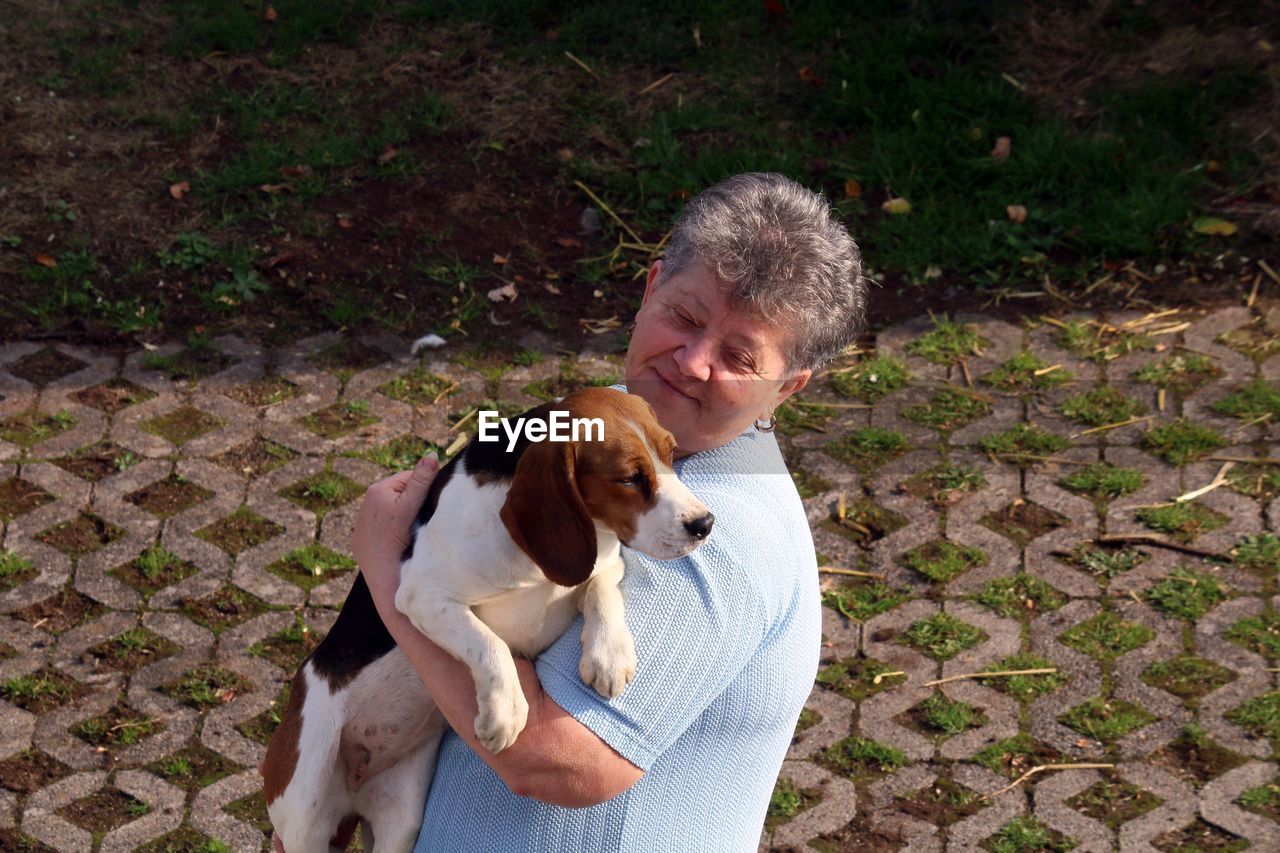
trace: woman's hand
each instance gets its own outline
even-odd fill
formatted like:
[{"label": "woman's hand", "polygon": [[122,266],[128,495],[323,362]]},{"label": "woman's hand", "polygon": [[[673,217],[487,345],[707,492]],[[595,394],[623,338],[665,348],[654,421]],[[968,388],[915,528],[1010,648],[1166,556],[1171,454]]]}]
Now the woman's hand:
[{"label": "woman's hand", "polygon": [[440,467],[434,455],[423,458],[413,470],[401,472],[374,483],[367,490],[357,515],[352,536],[352,552],[381,615],[386,622],[394,612],[394,598],[399,582],[399,567],[402,555],[410,540],[410,528]]}]

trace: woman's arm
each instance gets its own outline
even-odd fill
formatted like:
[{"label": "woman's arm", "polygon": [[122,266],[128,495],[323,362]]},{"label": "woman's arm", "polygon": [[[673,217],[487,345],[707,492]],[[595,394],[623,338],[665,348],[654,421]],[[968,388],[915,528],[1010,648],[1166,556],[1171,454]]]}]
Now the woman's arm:
[{"label": "woman's arm", "polygon": [[531,662],[517,659],[517,669],[529,708],[528,724],[513,746],[495,755],[479,744],[474,733],[474,721],[478,711],[474,683],[468,668],[418,631],[394,605],[401,556],[407,544],[410,526],[439,467],[433,458],[424,459],[412,472],[402,472],[370,486],[359,509],[352,540],[353,552],[386,627],[414,667],[452,728],[470,747],[517,794],[565,807],[584,807],[601,803],[626,790],[642,777],[644,773],[544,694]]}]

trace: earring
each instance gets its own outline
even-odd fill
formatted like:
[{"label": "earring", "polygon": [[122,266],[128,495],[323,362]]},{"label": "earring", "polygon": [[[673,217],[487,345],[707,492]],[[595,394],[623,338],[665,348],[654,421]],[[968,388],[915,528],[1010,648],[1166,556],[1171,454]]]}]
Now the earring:
[{"label": "earring", "polygon": [[774,431],[776,424],[776,418],[771,411],[766,418],[756,418],[754,425],[757,430],[764,433],[769,433]]},{"label": "earring", "polygon": [[636,326],[636,322],[632,322],[627,328],[625,332],[626,336],[630,337],[634,333]]}]

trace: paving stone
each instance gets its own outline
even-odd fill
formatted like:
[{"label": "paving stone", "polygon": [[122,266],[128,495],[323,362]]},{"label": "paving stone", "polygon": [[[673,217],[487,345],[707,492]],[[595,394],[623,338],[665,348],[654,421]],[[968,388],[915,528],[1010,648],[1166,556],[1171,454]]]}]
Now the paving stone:
[{"label": "paving stone", "polygon": [[[1216,340],[1254,317],[1245,307],[1186,315],[1190,328],[1153,338],[1160,350],[1138,350],[1103,363],[1067,353],[1050,323],[1029,330],[980,315],[962,315],[989,343],[961,365],[932,365],[905,348],[934,325],[926,316],[880,332],[877,348],[903,358],[914,375],[907,386],[867,408],[839,407],[823,429],[778,436],[787,459],[809,477],[804,507],[825,563],[883,573],[883,584],[907,592],[908,601],[859,625],[823,607],[824,663],[864,655],[907,675],[860,702],[818,685],[806,705],[817,722],[794,737],[781,776],[822,795],[819,801],[761,838],[762,848],[812,850],[811,839],[843,829],[855,816],[908,850],[979,850],[1014,817],[1027,814],[1088,850],[1147,850],[1158,836],[1191,823],[1198,816],[1264,850],[1280,846],[1276,823],[1233,804],[1242,791],[1275,778],[1270,745],[1225,718],[1244,703],[1278,688],[1270,661],[1224,636],[1239,620],[1276,608],[1263,575],[1150,544],[1128,544],[1148,559],[1107,582],[1066,562],[1062,556],[1100,536],[1151,533],[1134,517],[1139,506],[1165,502],[1211,482],[1223,464],[1210,458],[1175,467],[1140,447],[1146,422],[1090,434],[1056,410],[1062,401],[1106,382],[1145,405],[1155,424],[1181,417],[1214,427],[1233,443],[1217,456],[1280,457],[1280,426],[1218,415],[1211,406],[1258,376],[1280,383],[1280,355],[1259,365]],[[532,405],[528,384],[559,379],[563,360],[552,356],[492,380],[435,354],[410,359],[406,341],[391,335],[350,340],[330,332],[274,349],[230,335],[212,340],[226,364],[204,378],[172,380],[140,351],[121,356],[91,347],[52,345],[69,370],[40,388],[12,372],[44,344],[0,344],[0,420],[29,410],[69,413],[76,424],[27,450],[0,441],[0,482],[18,478],[52,496],[0,527],[0,546],[32,561],[35,574],[0,595],[0,683],[51,669],[84,686],[77,698],[38,714],[0,700],[0,761],[34,747],[72,771],[27,796],[0,790],[0,827],[14,827],[57,849],[90,849],[90,834],[56,814],[64,805],[112,786],[148,804],[149,812],[105,834],[100,850],[134,849],[179,827],[187,794],[142,769],[197,742],[243,769],[191,794],[189,824],[232,849],[262,849],[262,832],[223,809],[260,790],[261,743],[240,730],[269,710],[293,673],[253,653],[257,644],[302,620],[317,637],[329,629],[356,573],[340,572],[307,592],[265,568],[310,542],[347,555],[359,498],[316,513],[279,494],[327,469],[363,489],[387,472],[361,455],[393,440],[412,437],[448,445],[454,417],[490,397]],[[1159,806],[1113,830],[1066,804],[1101,778],[1095,771],[1054,772],[996,797],[971,815],[942,828],[903,808],[903,799],[945,778],[976,792],[991,793],[1011,781],[974,762],[981,749],[1020,734],[1072,762],[1109,759],[1118,777],[1163,800]],[[1267,501],[1218,487],[1197,500],[1228,520],[1192,545],[1225,556],[1244,535],[1280,529],[1280,499]],[[1196,790],[1152,761],[1191,723],[1246,760]],[[1023,705],[985,680],[967,679],[926,687],[932,679],[978,671],[1021,653],[1049,660],[1065,683]],[[1102,663],[1060,642],[1061,634],[1105,609],[1153,630],[1153,639]],[[1155,719],[1106,748],[1057,721],[1062,714],[1098,696],[1133,703]],[[1214,576],[1228,595],[1193,623],[1165,615],[1143,600],[1175,571],[1185,567]],[[852,734],[904,751],[905,767],[857,785],[819,765],[817,755]],[[972,600],[988,583],[1024,573],[1050,584],[1064,599],[1060,608],[1009,620]],[[1141,678],[1152,664],[1185,654],[1201,657],[1235,676],[1189,705]],[[1225,373],[1182,397],[1169,393],[1159,411],[1155,386],[1136,380],[1135,370],[1181,351],[1206,353]],[[946,435],[902,416],[946,386],[971,385],[990,399],[991,413]],[[986,639],[940,664],[898,641],[919,619],[946,612],[983,631]],[[1022,421],[1072,440],[1053,462],[989,459],[976,442]],[[990,388],[980,378],[1023,348],[1072,375],[1064,387],[1022,394]],[[911,444],[906,454],[860,471],[824,452],[824,446],[866,426],[899,430]],[[1061,486],[1062,476],[1097,460],[1140,470],[1147,481],[1139,491],[1100,505]],[[121,703],[163,725],[137,742],[100,752],[72,730]],[[934,583],[900,562],[911,548],[939,540],[982,549],[986,560],[945,583]],[[135,627],[155,633],[177,650],[126,673],[102,666],[90,649]],[[118,540],[74,560],[38,539],[42,531],[89,512],[123,532]],[[902,715],[936,691],[981,713],[983,722],[949,738],[916,731]],[[244,684],[230,701],[201,711],[165,692],[188,672],[208,664],[230,669]],[[281,532],[233,556],[193,534],[244,507],[279,527]],[[194,566],[194,573],[145,597],[115,572],[156,545]],[[842,492],[850,505],[865,497],[906,524],[869,543],[830,528]],[[945,461],[980,471],[984,484],[935,504],[905,490],[903,483]],[[133,462],[91,484],[50,462],[103,439],[133,454]],[[92,616],[57,633],[12,614],[70,589],[94,602]],[[160,519],[128,498],[174,475],[210,494],[207,499]],[[983,522],[1019,501],[1035,504],[1065,522],[1021,544]],[[193,620],[188,607],[231,589],[259,598],[266,608],[244,611],[217,634]],[[420,367],[458,385],[440,402],[396,400],[381,391],[388,382]],[[365,404],[372,423],[347,435],[325,439],[300,423],[312,414],[349,402]],[[178,446],[145,430],[143,425],[186,407],[217,419],[219,426]],[[226,452],[262,440],[279,443],[294,455],[268,472],[226,468]],[[85,405],[83,390],[121,379],[156,396],[110,412]],[[578,376],[603,378],[619,372],[603,348],[570,362]],[[324,352],[341,343],[358,357],[352,366],[326,366]],[[825,382],[814,382],[805,400],[844,403]],[[1142,319],[1142,311],[1107,315],[1111,324]],[[182,352],[183,344],[170,341],[154,351],[162,357]],[[287,391],[277,400],[260,396],[278,379]],[[823,574],[823,588],[860,582]]]}]

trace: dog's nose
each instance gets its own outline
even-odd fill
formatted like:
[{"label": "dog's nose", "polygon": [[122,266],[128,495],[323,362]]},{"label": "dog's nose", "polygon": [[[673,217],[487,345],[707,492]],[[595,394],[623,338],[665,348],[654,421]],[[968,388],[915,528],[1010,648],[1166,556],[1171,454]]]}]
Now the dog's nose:
[{"label": "dog's nose", "polygon": [[694,538],[698,540],[703,540],[708,536],[714,523],[714,515],[709,512],[699,517],[685,522],[684,526],[687,532]]}]

